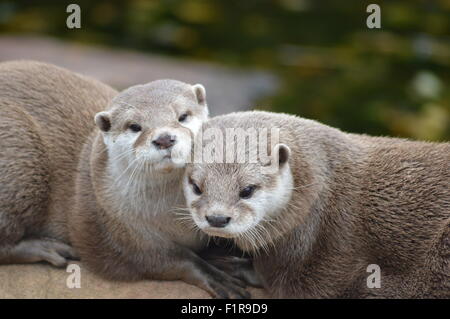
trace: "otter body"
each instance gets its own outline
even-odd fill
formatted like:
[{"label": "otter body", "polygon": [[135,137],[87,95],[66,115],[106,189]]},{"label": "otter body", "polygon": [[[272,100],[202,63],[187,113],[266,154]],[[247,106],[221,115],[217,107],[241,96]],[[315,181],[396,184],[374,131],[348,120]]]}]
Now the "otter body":
[{"label": "otter body", "polygon": [[0,63],[0,177],[1,181],[0,202],[0,263],[11,263],[34,262],[45,260],[59,266],[64,265],[67,257],[73,257],[74,251],[68,246],[69,238],[67,223],[68,213],[72,205],[79,154],[86,139],[94,128],[92,119],[96,112],[100,111],[117,92],[111,88],[99,82],[54,66],[27,61]]},{"label": "otter body", "polygon": [[190,154],[191,139],[208,115],[204,88],[200,85],[193,85],[171,80],[162,80],[132,87],[120,93],[101,83],[48,64],[21,61],[0,64],[0,168],[1,188],[0,195],[0,264],[46,262],[63,267],[68,260],[80,256],[83,263],[100,275],[117,280],[152,279],[183,280],[207,290],[214,297],[248,296],[243,283],[204,261],[195,252],[206,246],[205,236],[196,232],[185,222],[181,222],[178,214],[183,212],[184,202],[181,185],[186,157]]},{"label": "otter body", "polygon": [[[346,133],[316,122],[288,115],[263,112],[242,112],[217,117],[206,123],[204,129],[217,128],[223,131],[227,128],[280,128],[279,144],[270,146],[272,161],[279,161],[278,171],[269,173],[260,170],[264,163],[250,164],[190,164],[186,172],[185,192],[194,220],[199,227],[211,235],[233,238],[239,247],[254,254],[254,266],[272,297],[284,298],[449,298],[450,292],[450,143],[416,142],[393,138],[382,138]],[[228,224],[219,228],[206,221],[212,214],[230,217]],[[374,264],[380,267],[379,289],[367,283]],[[220,176],[222,183],[213,183]],[[249,194],[249,185],[253,185],[253,191]]]}]

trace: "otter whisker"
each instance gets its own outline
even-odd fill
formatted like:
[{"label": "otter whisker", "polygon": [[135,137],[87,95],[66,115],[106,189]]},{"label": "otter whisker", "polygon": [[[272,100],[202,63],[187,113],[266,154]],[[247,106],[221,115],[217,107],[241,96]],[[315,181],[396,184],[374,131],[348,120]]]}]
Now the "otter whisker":
[{"label": "otter whisker", "polygon": [[113,162],[123,158],[125,156],[130,154],[134,152],[134,149],[130,149],[132,150],[127,150],[123,152],[122,152],[117,155],[113,157],[111,157],[111,161]]},{"label": "otter whisker", "polygon": [[183,211],[187,212],[191,213],[190,212],[189,208],[185,207],[173,207],[172,210]]},{"label": "otter whisker", "polygon": [[255,255],[255,256],[259,256],[258,246],[256,243],[256,241],[254,232],[255,232],[253,228],[250,228],[250,229],[242,234],[243,235],[243,239],[246,240],[250,243],[250,247],[252,248]]},{"label": "otter whisker", "polygon": [[116,178],[111,185],[110,189],[111,188],[113,188],[117,183],[125,174],[132,166],[138,159],[136,157],[134,160],[130,162],[126,168],[119,176],[119,177]]},{"label": "otter whisker", "polygon": [[[279,237],[283,234],[282,233],[279,228],[275,227],[276,226],[272,223],[274,222],[279,224],[280,226],[281,222],[276,220],[271,219],[273,220],[264,220],[271,229],[272,229],[276,236],[276,237],[272,239],[275,240],[275,238]],[[269,238],[272,238],[270,235]]]},{"label": "otter whisker", "polygon": [[275,246],[273,238],[270,233],[268,229],[261,224],[259,224],[261,230],[263,231],[265,236],[264,241],[265,242],[268,249],[271,247],[274,248]]},{"label": "otter whisker", "polygon": [[311,183],[309,184],[296,187],[288,188],[291,190],[297,190],[307,188],[313,186],[321,184],[317,182],[313,182],[315,183]]},{"label": "otter whisker", "polygon": [[[126,184],[125,188],[128,189],[132,182],[133,182],[134,174],[139,171],[139,168],[143,166],[142,165],[143,161],[139,161],[138,159],[134,168],[129,176],[128,181]],[[141,182],[140,184],[142,184]]]},{"label": "otter whisker", "polygon": [[185,220],[191,222],[193,222],[192,218],[189,216],[177,216],[176,219],[179,220]]},{"label": "otter whisker", "polygon": [[[133,167],[131,171],[131,173],[126,175],[127,179],[124,188],[123,186],[124,191],[128,193],[129,189],[130,183],[132,180],[132,175],[133,173],[136,169],[138,163],[136,160],[135,164],[137,165],[133,165]],[[138,190],[133,190],[133,196],[136,197],[138,196],[137,191]]]},{"label": "otter whisker", "polygon": [[259,224],[255,227],[258,237],[259,243],[262,248],[267,255],[269,251],[269,248],[267,240],[265,240],[264,235],[261,231],[265,231],[265,228],[260,224]]}]

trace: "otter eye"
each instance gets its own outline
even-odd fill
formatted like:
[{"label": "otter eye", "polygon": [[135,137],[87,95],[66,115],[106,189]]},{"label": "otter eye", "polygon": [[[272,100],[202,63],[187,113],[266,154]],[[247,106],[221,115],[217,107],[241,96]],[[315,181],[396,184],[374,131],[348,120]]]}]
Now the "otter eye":
[{"label": "otter eye", "polygon": [[186,120],[189,115],[188,113],[185,113],[181,115],[178,119],[179,122],[183,122],[186,121]]},{"label": "otter eye", "polygon": [[142,127],[138,124],[130,124],[129,127],[130,130],[134,132],[138,132],[142,130]]},{"label": "otter eye", "polygon": [[189,182],[192,186],[193,190],[196,195],[201,195],[202,193],[201,189],[197,186],[195,182],[190,178],[189,177]]},{"label": "otter eye", "polygon": [[256,186],[254,185],[249,185],[240,191],[239,196],[239,197],[243,199],[247,199],[251,197],[253,194],[256,188]]},{"label": "otter eye", "polygon": [[198,186],[194,183],[192,183],[193,190],[196,195],[201,195],[202,193],[202,192]]}]

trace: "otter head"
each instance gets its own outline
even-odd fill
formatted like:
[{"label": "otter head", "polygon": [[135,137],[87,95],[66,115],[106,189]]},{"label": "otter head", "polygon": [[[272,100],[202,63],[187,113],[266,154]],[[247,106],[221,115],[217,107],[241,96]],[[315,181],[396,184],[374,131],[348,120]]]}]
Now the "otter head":
[{"label": "otter head", "polygon": [[191,154],[191,138],[196,135],[202,124],[208,117],[205,89],[201,84],[191,85],[173,80],[158,80],[147,84],[134,86],[123,91],[112,100],[107,110],[96,114],[95,123],[101,131],[111,161],[124,164],[117,166],[119,170],[125,170],[137,166],[161,173],[170,172],[174,169],[184,167]]},{"label": "otter head", "polygon": [[[293,179],[290,167],[290,148],[284,144],[278,143],[271,148],[265,161],[258,161],[254,162],[249,159],[245,162],[226,163],[206,163],[198,162],[188,164],[183,182],[183,188],[188,207],[193,220],[198,227],[209,235],[230,238],[244,238],[251,241],[256,239],[257,229],[266,222],[270,222],[274,217],[288,205],[293,191]],[[256,247],[258,243],[252,242],[252,246]],[[237,144],[237,148],[246,146]]]}]

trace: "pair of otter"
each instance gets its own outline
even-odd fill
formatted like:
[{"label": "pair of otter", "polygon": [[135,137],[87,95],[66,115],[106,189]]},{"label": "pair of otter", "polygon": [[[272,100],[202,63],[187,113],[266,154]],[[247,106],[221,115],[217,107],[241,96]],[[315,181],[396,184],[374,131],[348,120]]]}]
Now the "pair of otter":
[{"label": "pair of otter", "polygon": [[182,280],[202,288],[215,297],[248,297],[244,282],[200,258],[198,254],[208,243],[207,236],[192,229],[192,224],[178,218],[184,206],[182,187],[185,157],[190,155],[191,140],[208,116],[205,91],[202,85],[190,85],[177,81],[163,80],[133,87],[120,93],[99,82],[51,65],[27,61],[0,63],[0,263],[29,263],[45,261],[57,266],[65,265],[68,259],[80,257],[84,264],[105,277],[122,280],[151,279]]},{"label": "pair of otter", "polygon": [[[0,192],[0,263],[20,263],[42,261],[60,265],[79,254],[84,262],[97,272],[114,279],[180,279],[203,288],[215,297],[247,297],[243,281],[200,258],[197,252],[206,246],[208,235],[230,238],[243,250],[253,254],[255,270],[270,294],[276,297],[314,298],[323,297],[449,297],[450,145],[416,142],[348,134],[321,124],[289,115],[259,112],[234,113],[207,120],[206,90],[200,85],[190,85],[175,81],[158,81],[128,89],[120,94],[103,84],[53,66],[32,62],[12,62],[0,65],[0,171],[2,188]],[[280,144],[268,146],[269,160],[249,163],[191,163],[183,168],[191,153],[191,139],[200,138],[199,131],[210,128],[222,130],[229,128],[274,128],[280,128]],[[378,264],[381,270],[381,288],[368,288],[366,282],[368,264]],[[192,216],[186,216],[182,191]],[[276,170],[263,170],[275,162]],[[194,224],[203,232],[192,229]]]}]

